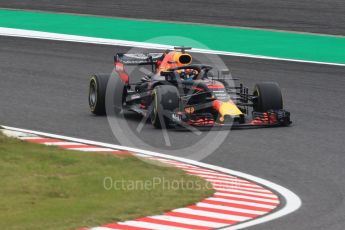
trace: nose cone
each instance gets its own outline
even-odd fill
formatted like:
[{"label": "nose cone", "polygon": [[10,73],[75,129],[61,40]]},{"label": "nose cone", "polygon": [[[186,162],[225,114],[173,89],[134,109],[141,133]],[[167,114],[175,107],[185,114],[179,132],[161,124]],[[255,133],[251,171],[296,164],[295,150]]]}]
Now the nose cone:
[{"label": "nose cone", "polygon": [[233,117],[238,116],[243,114],[234,103],[230,100],[226,102],[218,101],[220,100],[216,100],[214,101],[213,102],[213,108],[219,112],[220,116],[220,118],[219,118],[221,121],[224,120],[224,116],[229,116]]}]

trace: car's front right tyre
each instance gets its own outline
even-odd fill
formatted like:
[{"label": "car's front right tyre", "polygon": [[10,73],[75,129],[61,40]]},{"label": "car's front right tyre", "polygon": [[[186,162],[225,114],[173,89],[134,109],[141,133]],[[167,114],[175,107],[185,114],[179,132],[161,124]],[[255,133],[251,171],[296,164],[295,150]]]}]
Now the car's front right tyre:
[{"label": "car's front right tyre", "polygon": [[88,96],[89,105],[91,112],[96,115],[106,115],[105,100],[107,85],[110,75],[98,75],[94,74],[96,75],[91,76],[89,84],[89,98]]}]

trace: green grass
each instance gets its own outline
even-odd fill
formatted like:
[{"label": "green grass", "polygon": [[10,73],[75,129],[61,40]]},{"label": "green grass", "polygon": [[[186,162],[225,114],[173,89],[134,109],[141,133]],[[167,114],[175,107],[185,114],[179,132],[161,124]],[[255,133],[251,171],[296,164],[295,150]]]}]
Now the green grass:
[{"label": "green grass", "polygon": [[[132,219],[137,217],[155,214],[194,203],[205,197],[210,196],[213,192],[209,183],[196,177],[187,175],[178,169],[167,167],[163,167],[145,162],[135,157],[106,154],[89,153],[63,150],[38,144],[32,144],[3,136],[0,131],[0,229],[12,230],[31,229],[39,230],[60,229],[75,229],[79,227],[96,226],[117,221]],[[138,189],[105,189],[103,183],[106,176],[114,180],[137,181],[140,186],[143,181],[151,182],[165,179],[163,183],[143,189],[139,186]],[[178,180],[180,188],[169,188],[173,180]],[[195,189],[185,187],[192,184]]]}]

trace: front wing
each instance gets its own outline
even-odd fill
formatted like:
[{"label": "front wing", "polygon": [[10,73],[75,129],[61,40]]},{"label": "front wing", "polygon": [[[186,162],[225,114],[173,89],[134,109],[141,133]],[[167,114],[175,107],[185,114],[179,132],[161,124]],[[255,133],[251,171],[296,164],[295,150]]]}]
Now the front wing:
[{"label": "front wing", "polygon": [[175,113],[171,113],[171,124],[177,128],[185,128],[191,126],[198,128],[199,127],[213,128],[214,127],[235,129],[248,128],[260,128],[269,127],[288,126],[292,123],[290,119],[290,112],[283,110],[272,110],[265,112],[253,112],[251,119],[240,120],[236,119],[226,119],[223,123],[216,120],[211,116],[206,114],[202,114],[188,115],[189,114],[179,112]]}]

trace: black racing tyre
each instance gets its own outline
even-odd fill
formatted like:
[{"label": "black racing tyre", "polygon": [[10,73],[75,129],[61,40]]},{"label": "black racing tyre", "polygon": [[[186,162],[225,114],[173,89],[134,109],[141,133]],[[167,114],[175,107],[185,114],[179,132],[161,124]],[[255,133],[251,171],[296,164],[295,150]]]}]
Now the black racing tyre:
[{"label": "black racing tyre", "polygon": [[96,115],[104,115],[106,114],[105,101],[106,92],[108,81],[110,77],[110,75],[102,74],[96,74],[92,76],[91,75],[89,86],[89,96],[88,101],[89,99],[89,106],[92,113]]},{"label": "black racing tyre", "polygon": [[179,94],[178,90],[175,86],[165,85],[159,85],[154,88],[152,94],[152,105],[151,103],[152,108],[150,116],[152,125],[156,128],[170,128],[171,118],[167,115],[169,115],[169,112],[173,112],[179,109]]},{"label": "black racing tyre", "polygon": [[253,93],[254,96],[257,96],[256,100],[254,101],[253,106],[254,111],[259,112],[265,112],[269,110],[278,110],[283,109],[283,103],[281,90],[278,84],[274,82],[262,82],[264,83],[259,83],[255,85]]}]

